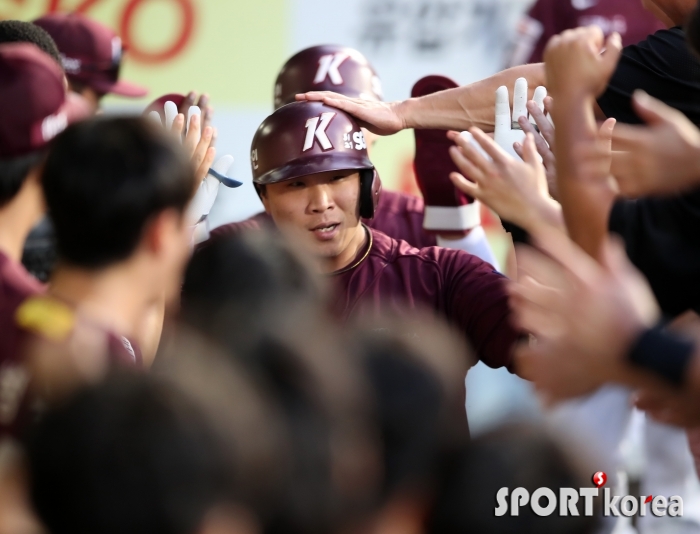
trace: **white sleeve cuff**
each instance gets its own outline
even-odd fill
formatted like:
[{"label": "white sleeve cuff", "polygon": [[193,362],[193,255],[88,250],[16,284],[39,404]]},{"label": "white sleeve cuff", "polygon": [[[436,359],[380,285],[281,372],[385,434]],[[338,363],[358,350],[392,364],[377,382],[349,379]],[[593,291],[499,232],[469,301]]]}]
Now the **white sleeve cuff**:
[{"label": "white sleeve cuff", "polygon": [[480,203],[475,200],[471,204],[467,204],[457,207],[431,206],[425,206],[423,226],[425,230],[434,231],[460,231],[469,230],[481,224]]}]

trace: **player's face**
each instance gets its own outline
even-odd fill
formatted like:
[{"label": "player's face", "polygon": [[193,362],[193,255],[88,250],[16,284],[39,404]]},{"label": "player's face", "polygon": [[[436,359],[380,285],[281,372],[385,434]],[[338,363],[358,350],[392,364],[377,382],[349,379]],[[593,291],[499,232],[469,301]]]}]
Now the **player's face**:
[{"label": "player's face", "polygon": [[332,271],[346,266],[354,257],[357,250],[364,240],[364,232],[360,224],[359,208],[360,177],[358,172],[348,171],[337,171],[311,175],[283,182],[267,185],[262,199],[266,210],[274,220],[276,226],[308,248],[315,256],[328,261],[327,270]]}]

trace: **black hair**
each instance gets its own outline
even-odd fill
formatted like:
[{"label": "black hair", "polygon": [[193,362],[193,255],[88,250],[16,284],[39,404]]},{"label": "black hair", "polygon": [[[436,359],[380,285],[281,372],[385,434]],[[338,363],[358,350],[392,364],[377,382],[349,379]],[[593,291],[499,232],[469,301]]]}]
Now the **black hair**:
[{"label": "black hair", "polygon": [[687,20],[684,28],[687,44],[696,57],[700,58],[700,3],[692,12]]},{"label": "black hair", "polygon": [[525,488],[532,494],[537,488],[551,488],[558,497],[560,488],[592,487],[591,482],[568,453],[539,428],[519,425],[502,427],[481,437],[445,458],[438,473],[438,491],[424,531],[429,534],[459,534],[466,532],[477,534],[538,534],[544,532],[552,534],[587,534],[598,532],[600,519],[599,510],[599,499],[594,499],[594,516],[584,516],[580,500],[580,516],[559,516],[556,512],[550,516],[539,517],[528,507],[519,508],[519,515],[496,516],[497,494],[501,488]]},{"label": "black hair", "polygon": [[185,210],[194,191],[194,172],[180,148],[160,129],[141,118],[97,118],[72,125],[54,139],[49,150],[42,177],[48,212],[54,224],[59,259],[84,268],[99,268],[129,257],[135,249],[149,220],[166,209],[174,209],[181,213]]},{"label": "black hair", "polygon": [[279,236],[261,231],[213,238],[195,252],[186,269],[182,291],[182,316],[184,321],[242,356],[258,342],[270,325],[274,324],[280,315],[288,314],[295,305],[319,302],[322,297],[322,290],[316,277],[295,252],[284,244]]},{"label": "black hair", "polygon": [[45,150],[39,150],[17,157],[4,160],[0,159],[0,207],[11,201],[20,190],[30,171],[35,167],[40,164],[45,154]]},{"label": "black hair", "polygon": [[32,43],[54,59],[63,71],[61,55],[55,42],[49,33],[42,28],[32,23],[18,20],[5,20],[0,22],[0,43],[25,42]]},{"label": "black hair", "polygon": [[149,375],[122,374],[109,377],[102,383],[79,392],[70,400],[49,410],[25,439],[30,476],[31,498],[39,516],[52,534],[153,534],[194,534],[210,509],[227,501],[229,473],[215,434],[199,406],[182,391]]}]

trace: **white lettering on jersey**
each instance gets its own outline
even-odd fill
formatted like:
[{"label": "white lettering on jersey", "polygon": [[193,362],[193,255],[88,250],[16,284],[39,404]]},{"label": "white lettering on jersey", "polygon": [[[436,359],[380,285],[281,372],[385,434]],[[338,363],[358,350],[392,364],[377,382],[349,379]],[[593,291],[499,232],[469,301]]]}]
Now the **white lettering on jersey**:
[{"label": "white lettering on jersey", "polygon": [[305,126],[307,130],[304,144],[302,152],[306,151],[312,148],[314,144],[314,139],[318,140],[323,150],[326,150],[334,148],[325,132],[330,123],[336,114],[332,112],[328,112],[321,114],[321,116],[308,119]]},{"label": "white lettering on jersey", "polygon": [[353,140],[355,143],[355,149],[358,150],[362,150],[367,148],[363,132],[362,131],[358,131],[353,134]]},{"label": "white lettering on jersey", "polygon": [[331,54],[323,56],[319,59],[319,66],[313,83],[318,84],[324,82],[328,76],[332,84],[337,85],[343,84],[343,79],[338,69],[343,62],[350,56],[344,53],[340,53],[338,54]]},{"label": "white lettering on jersey", "polygon": [[598,4],[598,0],[571,0],[572,7],[580,11],[588,9]]},{"label": "white lettering on jersey", "polygon": [[43,141],[48,141],[63,131],[68,126],[68,120],[65,112],[60,112],[48,116],[43,120],[41,128]]}]

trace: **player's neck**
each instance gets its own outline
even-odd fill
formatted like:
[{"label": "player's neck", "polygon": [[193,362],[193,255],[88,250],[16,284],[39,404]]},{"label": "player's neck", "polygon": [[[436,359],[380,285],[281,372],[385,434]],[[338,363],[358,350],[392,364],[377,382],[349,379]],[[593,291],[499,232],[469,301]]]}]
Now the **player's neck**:
[{"label": "player's neck", "polygon": [[320,269],[323,274],[330,274],[350,267],[357,257],[367,244],[368,240],[367,232],[362,224],[358,224],[348,245],[339,255],[331,258],[323,258]]},{"label": "player's neck", "polygon": [[146,290],[140,282],[131,265],[122,263],[117,266],[94,270],[59,264],[51,278],[49,289],[50,294],[74,307],[79,314],[116,334],[128,337],[134,334],[138,329],[138,323],[150,299]]},{"label": "player's neck", "polygon": [[21,260],[24,244],[33,226],[39,222],[43,212],[43,208],[40,191],[31,183],[27,180],[15,197],[0,208],[0,250],[10,258],[18,262]]}]

